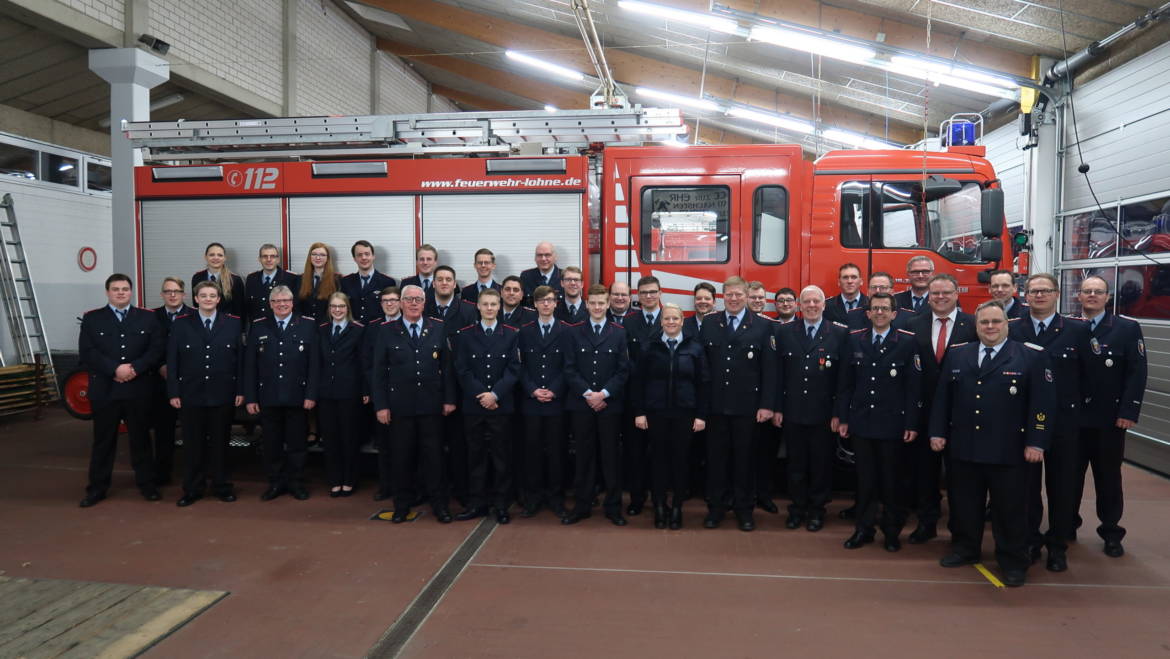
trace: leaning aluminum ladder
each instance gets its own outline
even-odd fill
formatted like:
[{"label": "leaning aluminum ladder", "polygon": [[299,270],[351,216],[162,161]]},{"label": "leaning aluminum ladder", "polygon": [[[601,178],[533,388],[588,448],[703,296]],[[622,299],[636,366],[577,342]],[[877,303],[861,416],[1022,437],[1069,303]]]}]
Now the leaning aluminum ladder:
[{"label": "leaning aluminum ladder", "polygon": [[51,390],[59,396],[59,389],[50,351],[25,252],[20,237],[12,194],[5,193],[0,204],[5,211],[5,216],[0,222],[0,240],[4,244],[0,254],[0,292],[19,362],[23,364],[43,364],[45,377],[52,383]]}]

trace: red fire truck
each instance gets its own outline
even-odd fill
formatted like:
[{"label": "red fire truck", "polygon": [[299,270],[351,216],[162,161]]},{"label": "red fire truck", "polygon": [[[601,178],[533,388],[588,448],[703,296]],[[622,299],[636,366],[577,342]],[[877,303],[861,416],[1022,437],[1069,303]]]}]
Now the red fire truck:
[{"label": "red fire truck", "polygon": [[856,262],[864,274],[883,269],[904,283],[906,260],[919,253],[933,257],[937,271],[955,275],[968,308],[987,296],[979,274],[1011,260],[1010,247],[1004,244],[1003,196],[981,146],[950,147],[942,151],[833,151],[811,162],[796,145],[689,146],[633,146],[649,140],[670,142],[686,128],[678,111],[636,109],[628,111],[489,113],[474,114],[126,124],[127,133],[154,163],[137,168],[138,276],[144,292],[165,275],[187,276],[202,267],[202,247],[215,240],[228,246],[229,263],[240,272],[254,269],[256,251],[263,242],[282,246],[287,268],[299,272],[311,242],[333,245],[341,272],[352,270],[346,250],[357,238],[371,241],[377,248],[379,269],[398,278],[413,273],[415,247],[431,243],[465,281],[472,279],[473,252],[484,246],[495,251],[500,275],[532,267],[535,243],[548,240],[557,247],[560,266],[581,265],[591,281],[629,281],[653,274],[661,280],[666,299],[689,308],[693,286],[703,280],[718,284],[733,274],[764,282],[770,291],[816,283],[833,295],[838,265]]}]

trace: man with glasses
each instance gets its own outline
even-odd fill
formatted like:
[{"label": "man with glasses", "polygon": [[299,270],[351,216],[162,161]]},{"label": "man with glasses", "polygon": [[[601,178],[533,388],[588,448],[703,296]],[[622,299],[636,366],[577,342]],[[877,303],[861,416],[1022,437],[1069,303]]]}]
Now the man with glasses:
[{"label": "man with glasses", "polygon": [[520,345],[522,366],[520,391],[521,409],[524,427],[524,447],[520,463],[524,469],[524,507],[521,517],[533,517],[544,503],[558,517],[565,518],[563,473],[567,439],[564,416],[566,347],[565,338],[572,326],[556,319],[554,314],[558,301],[556,291],[549,286],[538,286],[533,294],[538,315],[535,321],[527,323],[520,330]]},{"label": "man with glasses", "polygon": [[1003,305],[1009,321],[1016,318],[1026,317],[1028,313],[1027,305],[1023,304],[1016,295],[1016,286],[1014,274],[1007,270],[995,270],[990,273],[989,280],[989,291],[991,298],[998,301]]},{"label": "man with glasses", "polygon": [[493,275],[496,268],[496,261],[494,253],[490,249],[482,248],[475,252],[473,264],[477,274],[477,279],[463,288],[461,292],[461,297],[471,303],[476,303],[480,292],[489,288],[499,291],[502,286],[494,280]]},{"label": "man with glasses", "polygon": [[[171,483],[172,477],[175,447],[175,430],[178,413],[176,409],[171,406],[166,388],[167,366],[164,360],[158,368],[159,383],[152,406],[151,423],[153,438],[154,473],[157,486],[162,487]],[[161,296],[164,304],[153,310],[164,338],[164,343],[168,339],[173,322],[180,316],[195,312],[193,308],[184,303],[185,284],[179,277],[166,277],[162,283]]]},{"label": "man with glasses", "polygon": [[[861,292],[862,275],[860,267],[852,263],[845,263],[839,267],[838,276],[839,295],[831,297],[825,301],[824,316],[827,320],[849,326],[853,317],[861,318],[865,316],[864,311],[868,301],[867,296]],[[855,320],[853,324],[860,322]]]},{"label": "man with glasses", "polygon": [[247,412],[253,415],[259,414],[262,422],[263,455],[269,485],[260,498],[268,502],[288,492],[298,500],[309,499],[309,494],[302,477],[307,452],[308,412],[316,407],[319,373],[319,361],[316,355],[318,329],[313,319],[294,313],[294,294],[287,286],[279,285],[270,290],[269,299],[272,314],[255,320],[249,329],[244,374],[244,393]]},{"label": "man with glasses", "polygon": [[246,306],[245,324],[269,313],[268,297],[272,288],[278,285],[285,285],[295,292],[299,287],[299,277],[279,267],[280,252],[274,244],[266,243],[260,247],[258,259],[261,269],[251,273],[247,276],[245,284]]},{"label": "man with glasses", "polygon": [[759,281],[750,281],[748,285],[748,297],[747,308],[754,313],[758,315],[764,316],[768,299],[768,293],[763,283]]},{"label": "man with glasses", "polygon": [[448,508],[448,497],[444,479],[442,418],[455,410],[457,394],[448,339],[442,321],[423,316],[427,296],[419,285],[407,285],[402,288],[402,314],[399,320],[385,324],[376,331],[378,336],[373,358],[371,395],[378,422],[389,427],[392,458],[394,501],[393,524],[407,521],[415,495],[415,461],[420,462],[423,485],[431,503],[433,514],[440,523],[449,523],[453,520]]},{"label": "man with glasses", "polygon": [[586,307],[586,302],[582,294],[583,288],[583,274],[580,268],[573,266],[568,266],[562,270],[560,275],[563,297],[559,304],[556,312],[557,318],[571,324],[583,322],[588,318],[588,311]]},{"label": "man with glasses", "polygon": [[895,295],[895,300],[900,314],[908,321],[912,316],[927,312],[929,308],[929,286],[935,272],[934,263],[930,257],[923,255],[916,255],[907,262],[906,270],[910,285],[909,289]]},{"label": "man with glasses", "polygon": [[381,291],[387,287],[396,285],[395,279],[376,270],[374,263],[375,259],[375,251],[372,244],[365,240],[358,240],[351,247],[351,255],[359,270],[342,278],[341,289],[349,298],[352,316],[364,325],[376,319],[381,315],[380,300]]},{"label": "man with glasses", "polygon": [[[1109,287],[1105,279],[1097,275],[1082,280],[1078,297],[1090,334],[1090,350],[1083,358],[1086,374],[1082,386],[1085,404],[1082,409],[1079,433],[1079,456],[1074,485],[1074,501],[1079,502],[1082,495],[1086,467],[1092,466],[1096,496],[1096,510],[1100,524],[1096,530],[1104,542],[1104,554],[1115,558],[1124,555],[1122,541],[1127,531],[1119,525],[1123,510],[1123,497],[1121,468],[1126,432],[1138,423],[1147,379],[1147,358],[1141,327],[1136,321],[1113,313],[1109,309],[1110,300]],[[1079,515],[1074,523],[1079,524]]]},{"label": "man with glasses", "polygon": [[[958,281],[948,273],[932,276],[927,284],[929,307],[908,321],[905,328],[913,332],[917,340],[919,357],[923,367],[922,386],[922,413],[920,419],[919,435],[925,435],[935,391],[939,381],[942,363],[950,347],[974,341],[976,337],[974,317],[958,310]],[[937,523],[941,513],[941,486],[942,453],[933,451],[927,442],[913,442],[903,445],[902,463],[910,471],[902,481],[906,491],[904,498],[917,513],[918,525],[907,539],[912,544],[922,544],[937,536]],[[900,305],[899,313],[906,312]]]},{"label": "man with glasses", "polygon": [[[1046,566],[1049,571],[1060,572],[1067,570],[1067,540],[1075,533],[1074,525],[1079,503],[1076,493],[1075,482],[1078,453],[1077,437],[1082,397],[1082,383],[1089,379],[1084,359],[1090,352],[1088,324],[1078,319],[1062,317],[1056,312],[1059,290],[1056,278],[1050,274],[1040,273],[1029,277],[1025,286],[1029,315],[1010,322],[1010,339],[1039,346],[1048,354],[1058,395],[1051,426],[1051,439],[1042,461],[1028,464],[1027,502],[1029,555],[1032,562],[1039,558],[1042,544],[1047,546],[1048,554]],[[1042,480],[1047,495],[1049,526],[1047,533],[1041,534],[1044,509],[1041,493]]]},{"label": "man with glasses", "polygon": [[[381,315],[367,323],[363,336],[363,360],[368,386],[372,386],[373,364],[375,351],[379,335],[382,329],[401,319],[401,292],[397,286],[389,286],[381,290],[379,299],[381,310]],[[392,472],[390,434],[388,426],[381,424],[375,424],[375,439],[378,455],[379,486],[373,496],[375,501],[386,500],[393,495],[391,480]]]},{"label": "man with glasses", "polygon": [[532,300],[531,296],[536,287],[542,285],[550,286],[559,293],[562,291],[561,270],[556,264],[557,254],[555,247],[549,242],[541,242],[536,246],[534,258],[536,267],[522,271],[520,277],[523,290],[525,303],[530,304]]},{"label": "man with glasses", "polygon": [[[893,277],[888,273],[879,271],[871,274],[868,281],[868,288],[871,296],[878,293],[887,293],[894,296]],[[863,313],[849,315],[847,324],[851,332],[860,329],[869,329],[872,323],[867,314]],[[906,320],[914,316],[911,314],[896,313],[893,318],[893,325],[895,329],[904,326]],[[894,311],[898,310],[896,302]]]},{"label": "man with glasses", "polygon": [[708,512],[703,524],[705,528],[716,529],[726,514],[727,502],[730,498],[740,531],[752,531],[755,527],[753,512],[756,497],[755,478],[755,425],[772,419],[776,392],[777,362],[776,341],[772,334],[774,323],[747,310],[747,282],[734,275],[723,283],[725,311],[706,316],[699,331],[699,340],[706,350],[711,372],[710,413],[707,425],[707,486]]},{"label": "man with glasses", "polygon": [[798,307],[796,297],[796,293],[792,288],[784,287],[777,291],[775,296],[776,320],[781,324],[786,324],[794,321],[797,317],[797,313]]},{"label": "man with glasses", "polygon": [[[637,283],[638,306],[629,310],[621,322],[626,331],[631,365],[637,363],[643,347],[650,341],[660,340],[662,329],[660,320],[661,310],[660,302],[661,288],[659,280],[653,276],[642,276]],[[646,499],[647,481],[647,453],[648,449],[647,432],[634,427],[632,407],[622,427],[624,480],[630,494],[630,501],[627,511],[628,515],[635,516],[641,513]]]},{"label": "man with glasses", "polygon": [[616,281],[610,285],[610,305],[607,315],[608,321],[621,324],[631,307],[631,300],[630,287],[626,282]]}]

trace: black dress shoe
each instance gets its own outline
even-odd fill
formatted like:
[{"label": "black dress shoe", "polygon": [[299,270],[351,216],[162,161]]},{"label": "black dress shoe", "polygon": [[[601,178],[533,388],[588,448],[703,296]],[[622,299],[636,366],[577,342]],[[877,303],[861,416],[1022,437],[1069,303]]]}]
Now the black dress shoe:
[{"label": "black dress shoe", "polygon": [[376,491],[373,496],[373,501],[381,501],[389,499],[392,495],[389,493],[381,491]]},{"label": "black dress shoe", "polygon": [[902,546],[898,537],[893,535],[886,535],[884,541],[884,546],[885,550],[892,553],[900,550]]},{"label": "black dress shoe", "polygon": [[506,508],[501,509],[497,508],[495,512],[495,517],[498,524],[504,525],[510,523],[511,519],[509,512]]},{"label": "black dress shoe", "polygon": [[1054,552],[1050,550],[1048,556],[1046,563],[1046,569],[1051,572],[1062,572],[1067,571],[1068,567],[1066,554],[1063,552]]},{"label": "black dress shoe", "polygon": [[540,509],[540,503],[532,504],[524,506],[519,515],[523,518],[530,518],[536,515]]},{"label": "black dress shoe", "polygon": [[679,530],[682,526],[682,507],[673,507],[670,514],[669,528],[672,530]]},{"label": "black dress shoe", "polygon": [[823,519],[819,517],[810,517],[806,524],[806,529],[811,532],[816,532],[822,529],[824,525]]},{"label": "black dress shoe", "polygon": [[448,509],[442,508],[444,509],[437,509],[433,511],[437,521],[443,524],[448,524],[452,522],[453,518],[451,514]]},{"label": "black dress shoe", "polygon": [[627,520],[622,516],[620,512],[615,513],[607,513],[606,517],[613,525],[618,526],[624,526],[628,524]]},{"label": "black dress shoe", "polygon": [[291,495],[297,500],[302,501],[309,499],[310,495],[307,489],[300,487],[290,488]]},{"label": "black dress shoe", "polygon": [[561,522],[564,525],[572,525],[590,517],[592,513],[588,511],[580,512],[575,511],[562,517]]},{"label": "black dress shoe", "polygon": [[330,498],[339,498],[343,496],[343,492],[339,489],[337,490],[331,490],[329,494]]},{"label": "black dress shoe", "polygon": [[654,525],[656,529],[665,529],[667,526],[667,514],[665,506],[661,505],[654,505]]},{"label": "black dress shoe", "polygon": [[856,506],[854,505],[843,509],[839,513],[839,518],[845,520],[852,520],[856,518]]},{"label": "black dress shoe", "polygon": [[284,486],[272,485],[262,493],[260,497],[261,501],[270,501],[288,492],[288,491]]},{"label": "black dress shoe", "polygon": [[922,544],[927,542],[937,536],[937,531],[935,526],[920,525],[909,535],[908,540],[910,544]]},{"label": "black dress shoe", "polygon": [[391,520],[392,523],[399,524],[407,521],[409,515],[410,509],[395,509],[392,515]]},{"label": "black dress shoe", "polygon": [[754,519],[750,513],[742,513],[736,515],[739,530],[746,532],[754,531],[755,527]]},{"label": "black dress shoe", "polygon": [[157,489],[152,487],[147,487],[140,490],[142,497],[148,501],[157,501],[161,500],[161,495]]},{"label": "black dress shoe", "polygon": [[770,498],[758,498],[755,506],[766,512],[772,514],[778,514],[779,510],[775,503]]},{"label": "black dress shoe", "polygon": [[965,557],[957,553],[951,553],[940,559],[939,563],[942,567],[949,568],[959,567],[968,565],[972,565],[978,562],[978,558],[971,558]]},{"label": "black dress shoe", "polygon": [[1125,553],[1121,541],[1106,541],[1104,547],[1104,553],[1108,556],[1114,558],[1120,557]]},{"label": "black dress shoe", "polygon": [[856,549],[861,547],[874,541],[874,534],[860,531],[855,531],[843,544],[844,548],[849,549]]},{"label": "black dress shoe", "polygon": [[562,504],[555,504],[550,506],[550,510],[556,517],[560,518],[564,518],[567,513]]},{"label": "black dress shoe", "polygon": [[84,508],[92,507],[106,498],[106,494],[102,493],[103,494],[86,494],[79,503],[79,507]]},{"label": "black dress shoe", "polygon": [[723,513],[715,513],[709,512],[705,518],[703,524],[704,528],[711,529],[717,528],[723,519]]},{"label": "black dress shoe", "polygon": [[190,494],[185,494],[175,502],[178,507],[186,507],[191,505],[197,501],[203,498],[202,495]]},{"label": "black dress shoe", "polygon": [[644,507],[644,503],[631,503],[627,508],[626,513],[630,516],[635,516],[640,515]]},{"label": "black dress shoe", "polygon": [[1042,551],[1039,545],[1029,546],[1028,551],[1030,563],[1036,563],[1042,556]]},{"label": "black dress shoe", "polygon": [[454,521],[466,521],[482,517],[487,515],[487,509],[481,507],[479,508],[469,508],[462,511],[454,516]]},{"label": "black dress shoe", "polygon": [[1009,587],[1019,587],[1024,585],[1026,581],[1026,571],[1022,570],[1006,570],[1003,575],[1002,582]]},{"label": "black dress shoe", "polygon": [[801,527],[804,521],[803,516],[795,514],[789,514],[784,525],[788,529],[796,529]]},{"label": "black dress shoe", "polygon": [[216,497],[222,502],[228,502],[228,503],[237,501],[237,495],[233,491],[227,490],[216,494]]}]

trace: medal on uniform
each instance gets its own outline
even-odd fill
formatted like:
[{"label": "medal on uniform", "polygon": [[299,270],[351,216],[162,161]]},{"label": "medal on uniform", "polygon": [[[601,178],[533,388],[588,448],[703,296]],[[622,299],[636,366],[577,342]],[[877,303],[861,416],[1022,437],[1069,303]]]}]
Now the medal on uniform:
[{"label": "medal on uniform", "polygon": [[892,368],[889,373],[891,377],[896,377],[897,375],[897,370]]},{"label": "medal on uniform", "polygon": [[1091,339],[1090,344],[1092,350],[1094,354],[1099,355],[1101,354],[1101,348],[1100,343],[1096,337]]},{"label": "medal on uniform", "polygon": [[1114,361],[1110,358],[1105,359],[1105,364],[1107,367],[1111,367],[1114,365]]},{"label": "medal on uniform", "polygon": [[298,344],[298,351],[303,352],[304,350],[304,344],[300,344],[299,346]]},{"label": "medal on uniform", "polygon": [[832,365],[831,360],[827,359],[825,359],[825,367],[827,368],[831,368]]},{"label": "medal on uniform", "polygon": [[750,350],[747,354],[747,357],[749,360],[754,358],[754,353],[751,351]]},{"label": "medal on uniform", "polygon": [[818,363],[820,370],[824,370],[824,369],[826,365],[826,361],[823,357],[818,360]]},{"label": "medal on uniform", "polygon": [[1011,386],[1009,389],[1009,394],[1014,395],[1018,394],[1018,390],[1016,386]]},{"label": "medal on uniform", "polygon": [[433,359],[437,359],[436,360],[439,358],[439,354],[438,351],[434,351],[433,354]]}]

